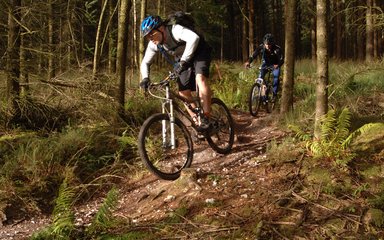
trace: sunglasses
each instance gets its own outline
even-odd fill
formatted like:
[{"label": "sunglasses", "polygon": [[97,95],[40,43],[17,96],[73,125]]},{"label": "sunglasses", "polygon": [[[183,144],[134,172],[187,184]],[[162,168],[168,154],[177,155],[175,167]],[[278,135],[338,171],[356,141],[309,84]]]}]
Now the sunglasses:
[{"label": "sunglasses", "polygon": [[159,31],[155,29],[151,31],[152,32],[147,35],[148,39],[153,39],[156,34],[158,34]]}]

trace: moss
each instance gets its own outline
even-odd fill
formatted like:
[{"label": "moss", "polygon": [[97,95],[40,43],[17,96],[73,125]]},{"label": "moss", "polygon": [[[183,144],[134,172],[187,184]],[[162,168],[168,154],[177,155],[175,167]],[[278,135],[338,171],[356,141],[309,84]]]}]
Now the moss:
[{"label": "moss", "polygon": [[376,165],[369,167],[359,173],[366,179],[370,179],[378,177],[384,177],[384,167],[380,165]]},{"label": "moss", "polygon": [[372,208],[368,210],[363,218],[363,221],[366,226],[373,226],[380,227],[384,226],[384,213],[382,210],[374,208]]},{"label": "moss", "polygon": [[335,218],[337,219],[331,219],[326,222],[324,226],[324,229],[326,233],[329,237],[337,235],[344,232],[345,230],[346,220]]},{"label": "moss", "polygon": [[308,176],[308,180],[314,183],[330,183],[331,181],[331,174],[329,170],[327,169],[319,168],[315,168],[310,172]]},{"label": "moss", "polygon": [[384,148],[384,123],[382,124],[376,124],[371,128],[367,129],[367,131],[362,134],[356,138],[356,139],[351,146],[352,149],[357,152],[361,155],[364,155],[368,153],[376,153],[382,151]]}]

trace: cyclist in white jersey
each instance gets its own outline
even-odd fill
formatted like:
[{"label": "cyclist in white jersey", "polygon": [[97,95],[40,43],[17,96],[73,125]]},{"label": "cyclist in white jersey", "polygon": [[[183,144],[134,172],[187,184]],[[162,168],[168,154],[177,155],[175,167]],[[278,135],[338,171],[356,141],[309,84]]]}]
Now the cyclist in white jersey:
[{"label": "cyclist in white jersey", "polygon": [[[178,83],[179,89],[179,94],[185,98],[192,99],[192,91],[195,91],[196,85],[198,86],[203,109],[206,117],[200,126],[200,130],[203,131],[209,128],[209,118],[211,110],[211,97],[212,93],[208,84],[210,61],[211,63],[211,48],[202,37],[192,30],[178,24],[169,25],[158,16],[149,16],[142,21],[141,28],[141,32],[142,36],[149,40],[140,68],[142,79],[140,86],[145,89],[150,81],[150,67],[155,57],[156,53],[162,53],[167,60],[170,60],[169,56],[173,57],[175,61],[174,68],[180,79]],[[194,115],[190,112],[192,116]]]}]

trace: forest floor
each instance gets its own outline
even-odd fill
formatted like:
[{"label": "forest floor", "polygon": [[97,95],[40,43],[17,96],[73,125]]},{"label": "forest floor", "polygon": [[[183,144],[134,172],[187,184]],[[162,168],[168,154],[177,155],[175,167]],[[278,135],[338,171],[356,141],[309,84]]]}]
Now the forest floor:
[{"label": "forest floor", "polygon": [[[321,221],[314,221],[314,218],[325,220],[336,215],[343,219],[356,224],[358,230],[359,220],[355,220],[354,216],[341,215],[322,205],[310,202],[295,191],[297,185],[300,181],[300,172],[303,156],[299,154],[293,158],[289,155],[281,156],[279,164],[272,163],[266,154],[266,149],[271,142],[281,143],[288,133],[277,127],[274,114],[259,113],[259,117],[252,117],[248,112],[232,111],[236,126],[235,144],[230,154],[225,155],[217,154],[204,142],[195,145],[195,154],[191,168],[183,172],[181,177],[175,181],[160,180],[148,172],[135,178],[127,178],[119,184],[119,204],[115,212],[116,216],[127,220],[139,230],[147,232],[159,231],[155,224],[161,221],[171,223],[160,239],[313,239],[310,233],[320,234],[328,229],[319,225]],[[48,216],[37,216],[31,219],[27,218],[17,221],[10,225],[0,226],[0,239],[26,239],[34,232],[48,225],[50,221]],[[76,211],[76,224],[85,225],[90,222],[104,198],[100,197],[81,206]],[[296,231],[298,237],[292,238]],[[173,220],[178,219],[175,224]]]},{"label": "forest floor", "polygon": [[[226,218],[226,222],[231,220],[238,223],[235,227],[241,227],[241,222],[253,217],[251,216],[252,208],[267,210],[276,200],[275,196],[289,188],[290,182],[286,182],[286,177],[295,171],[295,167],[290,164],[282,168],[274,169],[264,164],[262,159],[268,142],[281,139],[285,136],[284,132],[273,126],[273,115],[267,115],[261,112],[259,117],[255,118],[246,112],[236,111],[232,113],[236,124],[235,133],[235,144],[230,154],[225,155],[217,154],[204,142],[195,145],[195,154],[191,169],[176,181],[167,181],[159,179],[149,173],[135,180],[127,178],[127,182],[122,182],[120,186],[120,205],[116,212],[121,217],[130,219],[134,223],[152,222],[165,218],[169,213],[178,209],[189,203],[193,204],[195,209],[188,209],[196,215],[203,214],[199,211],[205,211],[207,215]],[[31,219],[26,218],[15,222],[11,225],[0,227],[0,239],[23,239],[50,222],[49,218],[42,216],[37,216]],[[88,223],[103,199],[97,199],[79,208],[75,218],[78,224]],[[248,211],[247,216],[242,218],[244,211]],[[204,208],[208,204],[213,205],[208,209]],[[262,157],[255,161],[256,156]],[[187,176],[190,172],[192,176]]]}]

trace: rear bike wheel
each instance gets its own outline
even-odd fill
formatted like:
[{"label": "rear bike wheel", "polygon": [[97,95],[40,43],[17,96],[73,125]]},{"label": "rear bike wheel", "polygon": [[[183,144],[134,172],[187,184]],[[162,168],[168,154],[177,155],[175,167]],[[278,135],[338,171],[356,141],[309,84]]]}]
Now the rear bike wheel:
[{"label": "rear bike wheel", "polygon": [[259,84],[258,83],[254,83],[252,86],[251,91],[249,97],[249,102],[248,100],[249,106],[249,110],[251,115],[253,116],[257,116],[262,101],[261,96],[261,89]]},{"label": "rear bike wheel", "polygon": [[263,100],[262,102],[264,106],[267,113],[271,113],[272,111],[272,109],[273,105],[272,107],[271,97],[270,97],[272,94],[272,88],[269,86],[268,86],[266,91],[266,95],[263,97],[262,95],[262,100]]},{"label": "rear bike wheel", "polygon": [[231,115],[226,105],[220,99],[216,98],[212,98],[211,105],[211,113],[210,120],[213,126],[208,130],[206,138],[208,143],[214,151],[223,154],[229,153],[231,151],[234,141],[234,123]]},{"label": "rear bike wheel", "polygon": [[169,116],[166,114],[159,113],[151,116],[142,124],[138,138],[138,148],[140,156],[147,168],[155,175],[166,180],[175,180],[180,176],[181,170],[188,167],[191,165],[193,157],[193,145],[191,136],[186,127],[179,118],[175,118],[174,129],[174,135],[176,144],[173,148],[171,145],[171,124]]}]

